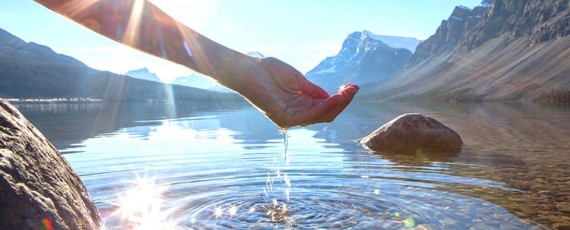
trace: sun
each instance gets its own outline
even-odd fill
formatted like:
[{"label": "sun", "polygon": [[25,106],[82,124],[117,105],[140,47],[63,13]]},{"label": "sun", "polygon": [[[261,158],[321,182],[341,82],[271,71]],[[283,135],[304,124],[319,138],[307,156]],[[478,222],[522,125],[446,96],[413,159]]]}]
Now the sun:
[{"label": "sun", "polygon": [[157,6],[171,16],[177,20],[181,22],[187,26],[198,31],[205,26],[214,18],[218,10],[219,4],[219,0],[148,0]]}]

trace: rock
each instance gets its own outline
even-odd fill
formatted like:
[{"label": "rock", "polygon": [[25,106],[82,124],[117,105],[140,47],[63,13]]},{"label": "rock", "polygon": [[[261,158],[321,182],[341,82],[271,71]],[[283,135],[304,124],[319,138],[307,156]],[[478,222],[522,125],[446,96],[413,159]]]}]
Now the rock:
[{"label": "rock", "polygon": [[565,213],[570,213],[570,202],[560,202],[562,203],[558,203],[556,206],[558,210],[559,211]]},{"label": "rock", "polygon": [[426,151],[440,153],[460,153],[463,143],[460,136],[456,132],[434,119],[421,114],[405,114],[385,124],[360,141],[360,143],[371,150],[380,151],[409,152]]},{"label": "rock", "polygon": [[[28,121],[21,114],[17,109],[4,100],[0,98],[0,220],[2,229],[100,229],[100,217],[84,186],[79,178],[68,163],[46,138]],[[53,228],[44,226],[50,222]]]},{"label": "rock", "polygon": [[560,230],[570,230],[570,223],[556,223],[552,225],[553,229]]},{"label": "rock", "polygon": [[421,224],[419,225],[418,225],[414,228],[411,230],[431,230],[436,229],[431,226],[432,225],[426,224]]}]

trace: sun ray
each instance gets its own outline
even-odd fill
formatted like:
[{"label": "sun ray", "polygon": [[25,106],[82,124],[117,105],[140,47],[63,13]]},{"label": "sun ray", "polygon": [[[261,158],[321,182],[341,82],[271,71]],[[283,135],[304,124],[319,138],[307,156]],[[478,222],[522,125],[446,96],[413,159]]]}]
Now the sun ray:
[{"label": "sun ray", "polygon": [[[100,0],[82,0],[80,1],[68,1],[64,3],[59,2],[56,4],[61,4],[61,5],[57,7],[60,12],[65,12],[66,16],[73,18],[80,14],[84,12],[93,5],[99,1]],[[47,1],[39,0],[37,1],[44,5],[49,4],[54,4],[53,2]]]},{"label": "sun ray", "polygon": [[144,7],[146,0],[135,0],[129,18],[125,32],[123,38],[123,43],[131,46],[136,47],[138,43],[140,34],[140,23],[142,19]]}]

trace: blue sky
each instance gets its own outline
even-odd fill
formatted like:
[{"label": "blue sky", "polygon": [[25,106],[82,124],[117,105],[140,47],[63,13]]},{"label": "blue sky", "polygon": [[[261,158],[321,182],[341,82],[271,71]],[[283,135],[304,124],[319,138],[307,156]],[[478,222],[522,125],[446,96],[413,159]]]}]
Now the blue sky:
[{"label": "blue sky", "polygon": [[[482,0],[295,0],[151,0],[158,6],[193,29],[226,46],[242,52],[258,51],[267,56],[274,56],[287,62],[302,72],[307,72],[325,58],[336,54],[348,34],[366,29],[377,34],[413,37],[425,39],[434,33],[442,20],[448,17],[456,5],[463,5],[471,8],[479,4]],[[123,46],[96,34],[48,10],[31,0],[0,0],[0,27],[28,42],[34,42],[49,46],[57,52],[77,58],[93,68],[121,73],[134,69],[145,67],[158,74],[161,79],[168,81],[179,76],[190,75],[191,71],[183,67],[147,55]]]}]

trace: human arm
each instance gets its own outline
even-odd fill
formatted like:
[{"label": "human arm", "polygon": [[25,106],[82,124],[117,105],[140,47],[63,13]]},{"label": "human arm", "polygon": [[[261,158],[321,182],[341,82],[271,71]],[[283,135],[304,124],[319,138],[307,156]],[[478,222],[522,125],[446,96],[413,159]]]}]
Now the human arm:
[{"label": "human arm", "polygon": [[111,39],[148,53],[188,67],[213,78],[225,86],[235,91],[243,96],[259,109],[278,126],[284,128],[300,125],[332,121],[350,102],[358,90],[358,86],[350,84],[345,87],[336,94],[331,96],[324,90],[308,81],[301,73],[285,63],[274,58],[257,58],[248,56],[223,46],[211,40],[180,23],[146,0],[35,0],[39,3]]}]

